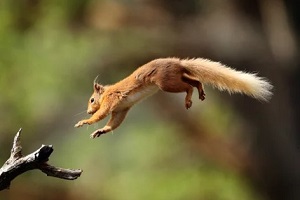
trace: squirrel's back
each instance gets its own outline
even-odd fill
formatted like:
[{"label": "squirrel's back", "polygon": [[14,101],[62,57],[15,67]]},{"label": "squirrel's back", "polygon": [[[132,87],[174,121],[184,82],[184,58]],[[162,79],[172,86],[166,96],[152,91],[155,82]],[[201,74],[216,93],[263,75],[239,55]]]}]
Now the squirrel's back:
[{"label": "squirrel's back", "polygon": [[130,79],[139,80],[142,86],[156,84],[161,90],[169,92],[185,92],[185,87],[182,81],[184,74],[191,75],[195,78],[202,84],[208,84],[222,91],[225,90],[231,93],[242,93],[262,101],[268,101],[272,95],[271,89],[274,87],[269,83],[267,79],[258,76],[254,73],[249,73],[241,71],[238,71],[223,64],[206,59],[201,58],[191,59],[167,58],[158,58],[147,63],[136,70],[130,77]]}]

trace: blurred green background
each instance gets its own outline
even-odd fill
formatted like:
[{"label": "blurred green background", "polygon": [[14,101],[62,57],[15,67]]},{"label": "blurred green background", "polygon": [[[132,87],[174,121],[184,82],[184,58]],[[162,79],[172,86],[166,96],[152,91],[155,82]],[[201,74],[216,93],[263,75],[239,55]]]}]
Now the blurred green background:
[{"label": "blurred green background", "polygon": [[[22,127],[23,154],[31,153],[42,144],[51,144],[55,147],[49,163],[59,167],[84,169],[82,176],[73,182],[48,177],[36,170],[25,173],[13,180],[10,190],[0,191],[0,200],[50,200],[54,199],[107,200],[233,200],[300,199],[300,163],[299,156],[300,138],[299,133],[300,103],[300,70],[299,47],[300,15],[297,1],[277,0],[184,0],[71,0],[67,1],[51,0],[1,0],[0,5],[0,159],[2,164],[9,156],[14,134]],[[92,91],[92,81],[99,74],[100,83],[111,84],[127,76],[139,66],[153,59],[172,56],[184,58],[203,57],[222,62],[236,69],[257,72],[274,83],[274,95],[270,103],[262,103],[241,95],[229,95],[206,87],[207,99],[201,103],[195,95],[193,107],[187,112],[184,107],[184,94],[159,93],[136,105],[131,111],[123,124],[113,132],[93,140],[88,137],[91,132],[103,126],[106,121],[78,129],[72,128],[76,122],[89,116],[85,112],[88,99]]]}]

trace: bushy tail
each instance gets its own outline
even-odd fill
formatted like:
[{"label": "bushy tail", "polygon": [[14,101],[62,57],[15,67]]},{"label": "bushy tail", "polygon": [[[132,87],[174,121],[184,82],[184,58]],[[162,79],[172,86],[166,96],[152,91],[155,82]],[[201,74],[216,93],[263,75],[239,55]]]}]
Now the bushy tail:
[{"label": "bushy tail", "polygon": [[242,93],[260,100],[267,101],[271,98],[272,94],[271,90],[273,87],[265,78],[259,77],[255,74],[237,71],[222,64],[218,62],[211,61],[207,59],[196,58],[198,59],[191,59],[181,60],[182,67],[184,67],[200,80],[200,82],[204,84],[209,84],[217,88],[222,91],[226,90],[230,93]]}]

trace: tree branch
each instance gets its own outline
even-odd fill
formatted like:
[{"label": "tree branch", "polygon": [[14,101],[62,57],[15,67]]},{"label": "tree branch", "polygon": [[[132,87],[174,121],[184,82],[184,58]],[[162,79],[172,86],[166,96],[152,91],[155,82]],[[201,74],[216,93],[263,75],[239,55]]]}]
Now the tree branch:
[{"label": "tree branch", "polygon": [[9,188],[11,181],[19,175],[27,171],[35,169],[39,169],[48,176],[69,180],[73,180],[78,178],[82,174],[82,170],[78,169],[76,170],[59,168],[48,164],[47,162],[50,156],[53,151],[52,145],[43,145],[38,149],[34,152],[23,157],[22,152],[22,148],[20,138],[20,134],[23,129],[20,129],[14,138],[13,144],[10,157],[4,164],[0,169],[0,191]]}]

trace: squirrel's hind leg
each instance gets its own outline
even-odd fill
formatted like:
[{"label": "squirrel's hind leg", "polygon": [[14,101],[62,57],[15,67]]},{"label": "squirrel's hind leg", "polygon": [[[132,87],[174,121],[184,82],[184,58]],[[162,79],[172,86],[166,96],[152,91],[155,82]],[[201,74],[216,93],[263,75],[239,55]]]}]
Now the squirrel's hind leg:
[{"label": "squirrel's hind leg", "polygon": [[182,77],[182,80],[192,86],[197,88],[199,96],[199,100],[200,99],[203,101],[205,99],[205,95],[204,88],[201,82],[196,78],[186,73],[184,73]]},{"label": "squirrel's hind leg", "polygon": [[199,96],[199,99],[203,101],[204,99],[205,101],[205,95],[204,88],[201,82],[200,81],[197,87]]},{"label": "squirrel's hind leg", "polygon": [[192,105],[192,100],[191,100],[193,92],[193,87],[190,86],[190,88],[189,86],[186,92],[187,93],[185,99],[185,105],[186,109],[189,109]]}]

